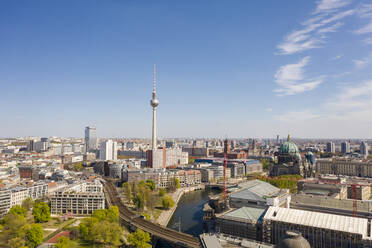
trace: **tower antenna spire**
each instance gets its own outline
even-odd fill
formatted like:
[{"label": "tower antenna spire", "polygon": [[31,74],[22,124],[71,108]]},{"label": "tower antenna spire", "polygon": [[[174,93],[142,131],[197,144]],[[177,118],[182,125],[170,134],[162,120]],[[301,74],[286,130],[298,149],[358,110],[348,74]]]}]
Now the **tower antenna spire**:
[{"label": "tower antenna spire", "polygon": [[154,64],[153,73],[153,92],[156,92],[156,64]]}]

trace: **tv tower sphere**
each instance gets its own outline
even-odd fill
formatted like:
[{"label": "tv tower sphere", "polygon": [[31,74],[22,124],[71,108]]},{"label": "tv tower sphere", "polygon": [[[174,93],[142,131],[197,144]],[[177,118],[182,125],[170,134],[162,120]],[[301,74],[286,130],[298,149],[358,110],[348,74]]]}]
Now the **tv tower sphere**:
[{"label": "tv tower sphere", "polygon": [[154,108],[156,108],[159,104],[159,103],[158,99],[154,98],[150,101],[150,105]]}]

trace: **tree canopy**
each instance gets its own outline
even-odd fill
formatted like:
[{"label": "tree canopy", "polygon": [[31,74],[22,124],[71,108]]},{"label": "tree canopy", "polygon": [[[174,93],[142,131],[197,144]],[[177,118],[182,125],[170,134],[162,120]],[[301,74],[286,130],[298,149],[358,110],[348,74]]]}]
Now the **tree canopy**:
[{"label": "tree canopy", "polygon": [[43,229],[41,225],[39,224],[31,224],[31,228],[26,231],[25,239],[26,237],[26,243],[29,248],[33,248],[36,247],[42,243],[43,239]]},{"label": "tree canopy", "polygon": [[119,246],[122,242],[123,230],[119,223],[119,211],[117,206],[111,206],[109,209],[95,210],[91,217],[82,220],[79,226],[80,235],[83,240],[96,244],[100,244],[114,246]]},{"label": "tree canopy", "polygon": [[46,222],[51,219],[50,218],[51,213],[50,212],[50,207],[44,202],[36,202],[33,208],[33,213],[32,213],[34,217],[34,221],[37,222]]},{"label": "tree canopy", "polygon": [[8,213],[10,214],[19,215],[25,216],[25,215],[27,211],[25,208],[19,205],[16,205],[14,206],[10,209]]},{"label": "tree canopy", "polygon": [[136,231],[128,235],[128,241],[130,245],[135,247],[136,248],[151,248],[151,244],[148,243],[151,241],[150,235],[146,232],[145,232],[138,228]]},{"label": "tree canopy", "polygon": [[26,198],[24,201],[23,199],[22,206],[22,207],[26,209],[26,211],[29,211],[33,206],[34,202],[31,197]]},{"label": "tree canopy", "polygon": [[148,179],[147,181],[146,179],[146,184],[151,191],[154,191],[156,189],[156,185],[154,181],[150,179]]},{"label": "tree canopy", "polygon": [[77,244],[73,241],[68,238],[69,237],[62,236],[57,239],[57,243],[53,246],[56,248],[76,248],[77,246]]},{"label": "tree canopy", "polygon": [[163,208],[168,209],[174,206],[175,203],[173,199],[168,195],[164,195],[162,198],[162,204]]}]

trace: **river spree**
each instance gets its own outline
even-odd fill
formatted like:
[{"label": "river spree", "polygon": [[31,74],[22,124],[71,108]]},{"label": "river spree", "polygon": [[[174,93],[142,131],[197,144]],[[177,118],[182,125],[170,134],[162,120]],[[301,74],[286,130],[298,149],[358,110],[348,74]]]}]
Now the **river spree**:
[{"label": "river spree", "polygon": [[[204,204],[208,202],[209,196],[217,194],[221,192],[217,190],[200,190],[186,193],[182,196],[174,213],[172,217],[169,222],[167,227],[171,228],[175,230],[179,230],[179,223],[181,223],[181,232],[187,233],[197,237],[203,232],[202,220],[203,218],[203,210]],[[163,241],[159,241],[156,247],[171,247]]]}]

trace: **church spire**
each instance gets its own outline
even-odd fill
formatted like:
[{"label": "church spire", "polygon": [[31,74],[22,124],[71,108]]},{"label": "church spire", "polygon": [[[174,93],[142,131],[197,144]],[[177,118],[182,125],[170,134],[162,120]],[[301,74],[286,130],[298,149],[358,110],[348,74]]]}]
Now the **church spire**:
[{"label": "church spire", "polygon": [[288,134],[287,139],[287,141],[290,141],[290,134]]}]

